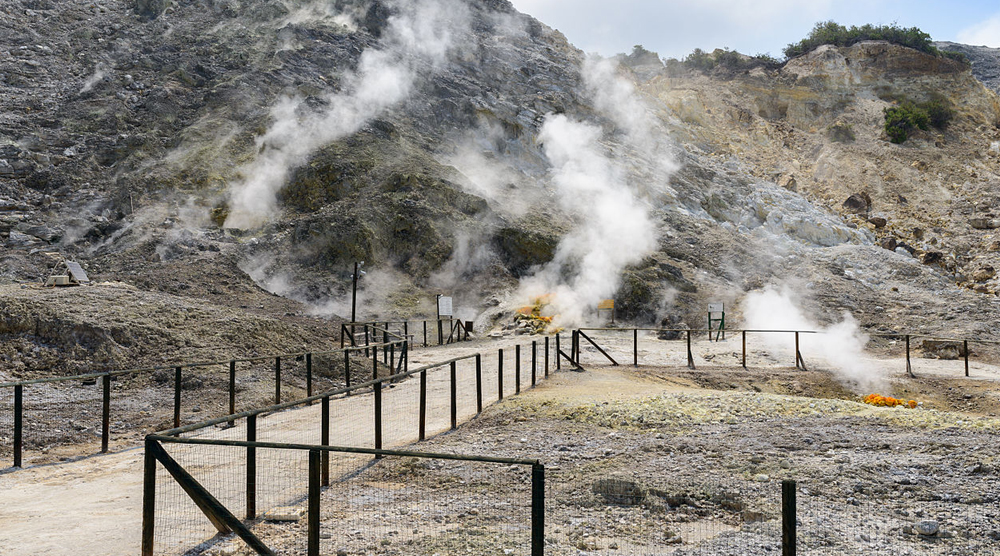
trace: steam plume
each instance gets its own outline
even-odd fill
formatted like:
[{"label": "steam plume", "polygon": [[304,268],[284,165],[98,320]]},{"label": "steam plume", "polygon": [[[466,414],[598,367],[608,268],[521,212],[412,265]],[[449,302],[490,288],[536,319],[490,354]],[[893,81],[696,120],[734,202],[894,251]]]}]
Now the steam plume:
[{"label": "steam plume", "polygon": [[258,158],[242,169],[243,179],[230,185],[230,214],[225,223],[225,227],[248,228],[258,226],[274,214],[277,206],[276,194],[285,184],[291,169],[305,162],[310,154],[323,145],[357,131],[367,121],[408,97],[419,74],[436,71],[444,61],[455,40],[468,26],[468,9],[456,0],[428,0],[408,1],[398,0],[392,3],[397,13],[388,22],[381,47],[362,52],[358,69],[342,77],[342,91],[326,96],[328,110],[313,114],[303,104],[303,99],[291,97],[280,100],[271,110],[272,126],[257,142]]},{"label": "steam plume", "polygon": [[645,207],[636,197],[619,171],[601,148],[599,141],[601,133],[598,127],[571,119],[563,115],[546,117],[539,137],[544,143],[544,150],[553,166],[552,182],[560,205],[565,211],[576,217],[577,227],[565,236],[558,246],[554,258],[522,283],[522,294],[533,296],[549,293],[555,294],[552,304],[560,316],[560,325],[581,323],[599,300],[612,296],[618,287],[622,268],[637,262],[656,247],[656,230]]},{"label": "steam plume", "polygon": [[[844,384],[863,393],[883,390],[887,384],[887,378],[882,369],[865,360],[864,347],[868,341],[868,336],[860,330],[856,321],[849,313],[844,312],[841,322],[827,327],[822,327],[804,315],[796,302],[793,291],[786,287],[779,291],[771,287],[759,292],[752,292],[746,296],[743,307],[748,329],[771,330],[816,330],[819,334],[804,334],[800,336],[801,350],[805,359],[812,358],[822,360],[829,364]],[[792,347],[787,338],[782,338],[777,334],[763,334],[761,340],[773,351],[784,354],[788,358],[794,357]]]},{"label": "steam plume", "polygon": [[[595,125],[573,120],[563,115],[546,117],[539,136],[552,167],[551,180],[558,203],[576,221],[576,227],[562,239],[552,260],[522,282],[520,294],[529,297],[545,294],[555,294],[551,304],[558,315],[557,324],[563,326],[585,323],[600,300],[612,297],[620,286],[621,272],[628,266],[639,262],[656,249],[658,232],[644,197],[651,193],[661,197],[674,195],[669,185],[670,176],[677,168],[666,133],[655,128],[656,118],[636,94],[633,85],[619,76],[615,65],[611,61],[590,59],[583,64],[582,76],[589,95],[598,111],[614,124],[615,140],[621,139],[622,146],[609,139],[602,143],[602,129]],[[630,184],[629,175],[640,175],[647,186],[642,195]],[[616,149],[631,151],[628,156],[620,156]],[[619,160],[636,160],[628,167]]]}]

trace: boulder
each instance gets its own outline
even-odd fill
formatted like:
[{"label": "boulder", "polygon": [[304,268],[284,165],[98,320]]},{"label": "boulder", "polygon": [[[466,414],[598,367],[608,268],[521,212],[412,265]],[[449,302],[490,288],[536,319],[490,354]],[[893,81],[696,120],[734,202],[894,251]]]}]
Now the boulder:
[{"label": "boulder", "polygon": [[643,502],[646,497],[646,489],[641,486],[637,482],[621,478],[605,478],[596,480],[591,487],[593,493],[599,495],[608,503],[624,505],[637,505]]},{"label": "boulder", "polygon": [[882,248],[892,251],[895,251],[898,245],[897,240],[893,237],[889,236],[882,239],[879,243]]},{"label": "boulder", "polygon": [[934,251],[930,251],[923,254],[921,258],[922,262],[927,265],[936,264],[941,262],[944,258],[943,253]]},{"label": "boulder", "polygon": [[873,217],[868,219],[868,222],[873,225],[877,229],[884,228],[887,224],[887,219],[882,217]]},{"label": "boulder", "polygon": [[853,194],[844,201],[842,205],[846,211],[859,214],[867,213],[871,208],[872,202],[870,196],[866,193],[862,192]]}]

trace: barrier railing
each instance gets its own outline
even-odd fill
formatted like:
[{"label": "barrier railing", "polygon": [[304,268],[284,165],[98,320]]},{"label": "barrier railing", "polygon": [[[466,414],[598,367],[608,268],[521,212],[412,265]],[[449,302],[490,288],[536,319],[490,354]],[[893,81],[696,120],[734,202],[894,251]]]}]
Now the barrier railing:
[{"label": "barrier railing", "polygon": [[[363,345],[371,341],[378,341],[378,336],[383,334],[383,341],[389,336],[410,341],[411,347],[421,345],[426,348],[432,345],[444,345],[459,341],[469,340],[472,330],[468,323],[455,319],[424,319],[413,321],[382,321],[347,323],[341,324],[341,348],[346,345],[357,346]],[[411,334],[411,324],[417,325],[412,330]],[[430,337],[428,324],[430,324]],[[418,333],[422,334],[419,338]]]},{"label": "barrier railing", "polygon": [[[323,392],[313,396],[162,431],[149,438],[160,443],[173,438],[180,444],[224,446],[231,451],[214,459],[214,466],[199,460],[199,471],[217,469],[220,476],[212,479],[228,492],[217,505],[153,447],[149,447],[155,461],[146,463],[147,482],[154,473],[158,460],[218,531],[227,530],[242,535],[232,520],[236,507],[245,508],[247,521],[261,518],[263,508],[296,501],[304,492],[304,482],[296,478],[304,475],[304,455],[318,449],[321,483],[329,486],[331,453],[369,454],[378,459],[391,454],[385,448],[417,442],[443,430],[454,430],[459,423],[480,413],[487,404],[533,386],[550,373],[547,340],[542,351],[537,340],[514,349],[513,368],[503,363],[510,360],[510,350],[498,349],[495,374],[484,368],[484,354],[473,354],[383,376],[379,374],[378,357],[373,357],[371,380]],[[149,487],[149,516],[144,512],[144,554],[151,553],[156,520],[152,506],[156,501],[155,485]],[[345,479],[370,469],[372,462],[354,460],[337,463]],[[295,450],[301,456],[288,456],[281,462],[264,463],[263,450]],[[178,535],[178,523],[190,523],[190,517],[170,519],[176,512],[169,511],[159,527]],[[186,546],[181,539],[167,544],[180,553],[205,540],[192,533]],[[260,554],[269,554],[249,536],[243,539]],[[350,448],[331,448],[335,435]],[[461,461],[488,461],[477,457],[449,456]],[[349,353],[364,353],[365,347],[344,348]],[[382,346],[371,344],[369,353],[377,354]],[[516,538],[510,532],[496,538]],[[532,460],[533,471],[543,472]],[[234,475],[243,476],[245,480],[234,480]],[[308,408],[319,404],[319,412]]]},{"label": "barrier railing", "polygon": [[[579,365],[581,349],[581,339],[586,341],[614,366],[618,366],[619,362],[587,332],[603,332],[632,333],[632,365],[638,367],[640,363],[639,352],[640,339],[639,332],[668,333],[684,338],[686,343],[687,367],[696,369],[692,346],[693,334],[714,333],[718,330],[701,329],[635,328],[582,328],[572,331],[570,354],[564,354],[563,358],[575,365]],[[915,377],[912,360],[912,340],[919,339],[925,342],[935,342],[947,344],[949,348],[953,349],[955,358],[961,358],[964,363],[964,376],[970,377],[970,345],[1000,346],[1000,341],[977,339],[966,339],[924,335],[896,333],[865,333],[870,338],[878,338],[904,342],[905,370],[911,377]],[[747,340],[748,334],[782,334],[791,336],[789,346],[794,345],[794,367],[798,369],[807,369],[806,362],[802,354],[801,339],[803,335],[823,335],[822,331],[802,330],[728,329],[728,333],[739,334],[741,346],[741,366],[746,368],[748,348]]]},{"label": "barrier railing", "polygon": [[[259,555],[277,554],[275,542],[282,542],[282,552],[318,556],[321,552],[321,525],[324,513],[343,516],[343,512],[324,510],[332,501],[357,500],[363,491],[367,499],[378,498],[366,505],[377,508],[380,517],[370,516],[362,526],[354,520],[350,532],[343,527],[334,528],[338,538],[326,534],[327,542],[342,546],[364,532],[360,545],[365,548],[382,535],[376,530],[387,522],[385,515],[408,524],[397,528],[395,537],[378,539],[384,545],[407,540],[427,550],[429,542],[441,542],[449,548],[463,553],[481,545],[483,536],[501,546],[530,548],[532,556],[542,556],[544,544],[544,466],[535,460],[330,446],[321,444],[294,444],[182,438],[150,434],[145,441],[142,549],[142,556],[153,556],[155,547],[157,465],[162,466],[221,535],[235,534]],[[225,450],[230,456],[267,451],[295,451],[308,453],[307,478],[296,481],[306,486],[306,534],[291,541],[281,536],[273,540],[253,532],[253,522],[245,523],[164,448],[166,444]],[[448,512],[439,502],[428,503],[423,511],[413,512],[413,505],[421,505],[418,497],[430,488],[439,491],[441,486],[429,476],[433,485],[419,484],[409,466],[389,464],[389,460],[403,458],[422,461],[474,463],[489,464],[489,468],[480,472],[472,479],[489,488],[486,496],[478,489],[463,503],[451,495],[449,502],[459,508],[476,508],[473,519],[465,519],[460,529],[427,527],[434,524],[418,517],[431,509]],[[400,470],[407,482],[405,488],[411,491],[409,499],[398,502],[398,496],[386,496],[386,490],[398,491],[400,487],[378,488],[378,483],[366,479],[368,475],[389,475],[399,480]],[[520,488],[517,474],[509,488],[497,488],[505,471],[510,475],[510,467],[530,468],[530,490]],[[342,455],[367,455],[376,458],[375,464],[360,468],[348,459],[331,471],[331,459]],[[246,457],[247,473],[255,473],[256,458]],[[529,518],[528,524],[517,522],[522,515]],[[523,530],[531,531],[525,538],[518,538]],[[521,512],[509,512],[511,507],[521,507]],[[355,513],[365,513],[353,503]],[[517,497],[531,500],[518,504]],[[400,529],[409,539],[400,539]],[[413,527],[422,524],[430,531]],[[466,468],[462,477],[470,478]],[[356,495],[345,498],[347,491]]]},{"label": "barrier railing", "polygon": [[[25,420],[26,406],[30,404],[31,388],[44,386],[85,384],[100,381],[100,453],[108,452],[111,439],[112,402],[116,401],[111,382],[120,377],[159,377],[172,385],[171,401],[166,403],[173,409],[168,418],[175,428],[181,426],[184,405],[201,413],[209,401],[203,396],[185,403],[184,392],[191,377],[201,382],[203,375],[197,375],[191,371],[214,367],[223,367],[227,372],[226,399],[222,407],[231,415],[237,412],[238,376],[238,364],[267,365],[274,380],[271,393],[260,391],[256,397],[270,396],[276,404],[295,396],[289,388],[305,393],[306,397],[312,396],[316,380],[314,361],[320,357],[329,357],[331,369],[343,362],[343,375],[348,386],[351,381],[350,353],[360,348],[346,348],[337,350],[303,352],[216,361],[184,363],[15,382],[0,383],[0,392],[12,392],[9,438],[1,428],[0,437],[9,439],[14,469],[23,467],[26,440],[30,440],[31,422]],[[383,350],[383,364],[395,370],[405,370],[408,364],[406,341],[371,344],[371,352],[377,360],[376,349]],[[39,403],[39,411],[49,411],[53,406],[61,407],[71,399],[72,393],[66,393],[51,401],[52,395],[45,395]],[[302,381],[290,381],[288,361],[304,364],[304,376],[294,377]],[[119,413],[127,411],[137,415],[142,409],[120,407]],[[81,409],[80,413],[90,415],[92,409]],[[88,404],[97,406],[97,400],[91,399]],[[395,355],[397,347],[400,355],[397,363]],[[252,398],[251,403],[257,405],[260,400]],[[67,444],[75,442],[68,436]],[[259,373],[251,378],[260,379]],[[148,416],[154,422],[156,416]]]}]

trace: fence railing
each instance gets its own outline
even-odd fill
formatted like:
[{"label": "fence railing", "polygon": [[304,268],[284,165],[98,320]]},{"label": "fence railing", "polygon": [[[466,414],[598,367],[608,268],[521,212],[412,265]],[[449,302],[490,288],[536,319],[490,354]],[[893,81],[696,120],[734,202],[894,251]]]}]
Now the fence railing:
[{"label": "fence railing", "polygon": [[449,318],[447,319],[427,319],[412,321],[381,321],[350,323],[342,323],[341,328],[341,348],[348,344],[355,346],[361,346],[373,341],[379,341],[378,335],[383,335],[382,341],[387,341],[390,336],[400,339],[408,339],[412,348],[418,346],[444,345],[459,341],[468,341],[472,332],[472,322]]},{"label": "fence railing", "polygon": [[[545,468],[535,460],[330,446],[183,438],[161,435],[149,435],[145,442],[142,547],[142,556],[152,556],[155,552],[156,528],[157,464],[164,469],[221,535],[235,534],[259,555],[276,554],[274,542],[280,542],[284,553],[304,553],[310,556],[321,555],[321,527],[324,515],[337,515],[337,538],[327,533],[327,542],[342,546],[363,531],[366,537],[358,548],[368,549],[374,540],[383,545],[405,542],[417,543],[424,552],[432,542],[441,543],[457,553],[481,547],[483,536],[489,542],[530,548],[532,556],[541,556],[544,544]],[[254,533],[252,520],[246,523],[165,449],[165,444],[225,450],[230,456],[255,455],[245,457],[249,478],[256,472],[256,454],[265,451],[292,451],[308,454],[307,477],[293,481],[306,486],[306,532],[290,541],[282,536],[273,541]],[[424,490],[441,490],[431,474],[427,483],[420,485],[403,458],[424,462],[432,461],[489,464],[474,480],[489,488],[487,497],[478,489],[466,494],[467,500],[456,503],[454,496],[449,497],[454,508],[442,508],[440,503],[424,504],[420,512],[411,511]],[[330,510],[331,500],[342,501],[366,497],[370,503],[361,506],[347,502],[354,514],[364,514],[366,509],[376,508],[379,516],[369,515],[360,529],[358,520],[353,521],[350,529],[343,527],[344,511]],[[463,521],[460,528],[442,528],[422,515],[432,507],[439,513],[466,511],[476,519]],[[349,459],[331,471],[331,460],[340,455],[368,455],[377,459],[373,465],[360,467]],[[530,468],[529,490],[515,474],[513,484],[503,485],[500,477],[512,467]],[[366,479],[371,475],[388,475],[398,481],[400,469],[405,473],[406,486],[380,487],[378,482]],[[396,527],[391,538],[374,531],[390,520],[407,524]],[[402,488],[417,491],[402,499],[395,493]],[[520,531],[530,532],[519,540]],[[527,523],[518,522],[526,513]],[[374,469],[379,465],[390,469]],[[333,553],[328,547],[323,553]],[[510,512],[513,507],[522,511]]]},{"label": "fence railing", "polygon": [[[693,334],[708,334],[709,341],[720,341],[719,329],[687,329],[645,328],[580,328],[572,331],[570,353],[565,355],[565,359],[579,366],[581,351],[581,339],[586,341],[614,366],[621,365],[608,350],[597,342],[588,332],[632,333],[632,366],[640,366],[639,348],[640,342],[639,332],[669,333],[685,339],[686,343],[687,366],[692,369],[696,368],[692,345]],[[1000,342],[980,339],[963,339],[926,335],[891,333],[865,333],[868,337],[904,342],[905,370],[910,376],[914,376],[911,341],[919,339],[925,342],[934,342],[948,344],[954,350],[954,357],[964,359],[964,376],[970,377],[970,345],[979,344],[985,346],[1000,346]],[[804,335],[823,335],[822,331],[808,330],[800,330],[729,329],[725,332],[740,335],[741,345],[741,366],[747,369],[748,334],[763,335],[789,335],[789,348],[794,347],[794,367],[798,369],[806,369],[806,361],[802,353],[801,340]]]},{"label": "fence railing", "polygon": [[[40,415],[33,421],[30,414],[69,411],[65,418],[72,423],[99,414],[100,453],[108,453],[112,434],[112,417],[144,418],[154,426],[161,422],[155,413],[171,408],[167,417],[175,428],[181,426],[184,409],[195,410],[201,419],[213,401],[201,395],[192,400],[186,400],[185,391],[203,386],[203,381],[210,380],[220,387],[225,380],[226,400],[214,400],[219,412],[234,415],[238,410],[238,393],[245,383],[252,383],[247,401],[253,408],[269,397],[276,404],[305,395],[311,397],[318,381],[327,390],[333,383],[334,369],[340,371],[347,385],[352,384],[351,355],[364,348],[347,347],[342,349],[293,353],[205,362],[192,362],[5,383],[0,383],[0,453],[10,450],[14,469],[23,467],[26,447],[32,439],[32,426],[38,426],[37,445],[50,441],[59,444],[77,444],[80,436],[58,431],[42,431],[42,421],[52,420],[52,415]],[[130,402],[131,395],[121,395],[111,387],[114,380],[144,378],[172,387],[170,399],[156,399],[150,411]],[[382,352],[382,364],[393,374],[408,367],[408,343],[401,338],[393,341],[370,344],[367,352],[375,361]],[[315,365],[321,358],[326,359],[326,371],[321,381]],[[100,396],[81,389],[100,383]],[[210,374],[212,368],[224,368],[224,378]],[[270,392],[261,384],[262,378],[273,381]],[[240,373],[238,367],[250,365],[252,373]],[[94,432],[98,427],[81,426],[83,433]],[[31,397],[33,389],[38,389],[37,403]],[[163,398],[166,393],[160,388],[154,390]],[[292,376],[289,363],[297,368]]]},{"label": "fence railing", "polygon": [[[483,363],[492,356],[476,354],[380,376],[378,362],[373,363],[371,380],[323,392],[312,396],[170,429],[148,438],[160,443],[174,438],[178,444],[227,447],[226,454],[192,461],[200,471],[216,470],[215,483],[227,493],[217,505],[178,471],[154,446],[149,449],[160,463],[219,532],[224,529],[245,535],[232,521],[236,506],[245,510],[245,520],[255,520],[263,515],[261,510],[292,502],[305,495],[306,455],[318,449],[321,483],[329,486],[331,453],[369,454],[380,460],[389,448],[423,440],[440,431],[456,429],[459,423],[480,413],[485,405],[530,388],[550,373],[549,343],[546,339],[541,350],[538,341],[514,346],[513,369],[510,364],[510,350],[498,349],[494,374]],[[155,518],[156,488],[152,476],[157,466],[148,460],[146,469],[148,516],[144,512],[144,554],[152,554],[152,541],[157,521],[161,529],[177,536],[192,518],[181,510],[167,510],[165,519]],[[200,530],[167,544],[167,549],[182,552],[207,539],[213,531]],[[339,462],[340,474],[346,478],[369,469],[372,462],[355,460]],[[262,461],[261,450],[291,450],[299,455],[268,465]],[[488,462],[500,460],[458,456],[448,456],[455,460]],[[248,537],[243,539],[262,554],[269,554]],[[510,531],[496,538],[516,538]],[[363,353],[364,346],[344,349]],[[544,473],[532,460],[533,472]],[[511,523],[518,531],[526,525]],[[369,353],[377,354],[380,349],[370,349]],[[170,507],[183,506],[179,500]]]}]

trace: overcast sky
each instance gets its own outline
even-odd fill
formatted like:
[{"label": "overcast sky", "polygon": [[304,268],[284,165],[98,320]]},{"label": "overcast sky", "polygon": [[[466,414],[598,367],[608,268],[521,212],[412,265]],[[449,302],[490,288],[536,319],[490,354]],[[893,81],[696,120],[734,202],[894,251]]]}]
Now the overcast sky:
[{"label": "overcast sky", "polygon": [[769,53],[781,59],[784,47],[805,37],[817,21],[833,20],[843,25],[882,24],[896,23],[904,27],[918,27],[931,35],[932,39],[1000,47],[1000,3],[996,0],[954,0],[950,2],[935,0],[721,0],[616,0],[511,0],[516,8],[563,32],[574,45],[589,53],[594,52],[606,55],[631,51],[633,45],[640,44],[664,57],[681,58],[696,48],[710,51],[716,48],[729,48],[747,54]]}]

